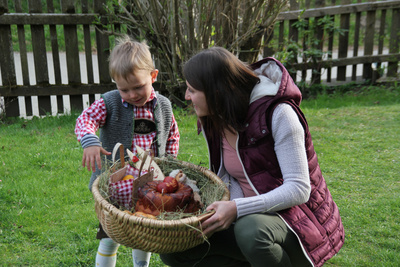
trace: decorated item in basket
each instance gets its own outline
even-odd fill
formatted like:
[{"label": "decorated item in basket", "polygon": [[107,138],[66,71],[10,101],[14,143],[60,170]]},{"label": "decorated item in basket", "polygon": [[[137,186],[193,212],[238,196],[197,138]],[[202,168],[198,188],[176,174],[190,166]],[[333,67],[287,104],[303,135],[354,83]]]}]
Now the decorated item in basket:
[{"label": "decorated item in basket", "polygon": [[[115,156],[119,148],[120,156],[120,169],[116,170],[110,174],[109,189],[109,193],[111,201],[124,209],[131,210],[133,206],[134,202],[132,201],[134,192],[134,184],[138,184],[137,178],[141,177],[142,184],[148,181],[153,180],[153,177],[149,170],[155,165],[150,163],[151,159],[147,157],[148,153],[144,152],[138,157],[130,154],[130,162],[125,162],[123,147],[121,143],[117,143],[113,150],[112,155],[112,160],[115,165]],[[148,167],[148,170],[142,170],[146,162],[147,162],[146,166]]]},{"label": "decorated item in basket", "polygon": [[132,200],[132,191],[133,183],[134,179],[128,179],[124,180],[118,181],[114,183],[110,183],[109,187],[109,191],[110,199],[114,202],[120,207],[124,207],[125,209],[130,210],[131,209],[133,205]]},{"label": "decorated item in basket", "polygon": [[195,199],[193,190],[190,186],[177,181],[184,175],[182,171],[178,171],[176,177],[168,176],[162,181],[154,181],[146,183],[143,187],[139,188],[138,193],[138,200],[135,207],[135,210],[156,216],[163,212],[175,212],[180,211],[184,213],[194,213],[200,210],[202,206],[199,198]]},{"label": "decorated item in basket", "polygon": [[138,156],[134,155],[135,154],[128,149],[126,149],[126,151],[131,161],[136,169],[140,169],[152,171],[153,173],[153,180],[161,180],[161,182],[164,178],[164,175],[162,171],[158,165],[154,162],[152,157],[149,157],[149,152],[144,150],[140,147],[136,145],[136,148]]},{"label": "decorated item in basket", "polygon": [[189,179],[185,173],[183,173],[183,171],[179,169],[175,170],[173,170],[169,175],[169,176],[174,177],[177,181],[185,184],[191,187],[193,191],[194,195],[194,200],[199,202],[202,208],[204,206],[202,202],[201,204],[201,200],[200,193],[199,195],[200,190],[197,186],[197,182],[195,180]]}]

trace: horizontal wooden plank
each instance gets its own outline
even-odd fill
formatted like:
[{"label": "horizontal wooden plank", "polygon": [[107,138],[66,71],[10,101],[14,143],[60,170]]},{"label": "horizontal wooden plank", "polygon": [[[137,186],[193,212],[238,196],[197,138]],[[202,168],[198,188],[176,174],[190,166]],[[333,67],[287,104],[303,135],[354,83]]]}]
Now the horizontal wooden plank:
[{"label": "horizontal wooden plank", "polygon": [[89,25],[94,23],[96,19],[97,14],[66,14],[44,13],[39,13],[35,14],[27,13],[6,13],[0,16],[0,25],[62,25]]},{"label": "horizontal wooden plank", "polygon": [[400,61],[400,52],[395,54],[375,55],[370,55],[354,57],[335,59],[324,60],[319,63],[311,63],[313,62],[305,63],[291,63],[291,67],[297,69],[295,70],[300,70],[315,69],[320,67],[325,68],[354,65],[359,64],[373,63],[380,62],[393,62]]},{"label": "horizontal wooden plank", "polygon": [[[108,84],[93,84],[59,85],[42,85],[28,86],[24,85],[10,86],[0,86],[0,96],[8,97],[23,96],[38,96],[61,95],[71,95],[94,94],[105,93],[105,92],[116,89],[115,83],[110,83]],[[156,81],[153,85],[154,89],[162,94],[166,90],[164,85]]]},{"label": "horizontal wooden plank", "polygon": [[42,85],[29,86],[21,85],[9,87],[10,86],[0,86],[0,96],[37,96],[60,95],[71,95],[94,94],[103,93],[117,88],[113,82],[109,84],[90,84],[68,85],[50,85],[40,86]]},{"label": "horizontal wooden plank", "polygon": [[392,83],[399,82],[400,80],[400,78],[396,77],[382,77],[376,80],[377,83]]},{"label": "horizontal wooden plank", "polygon": [[[66,14],[44,13],[35,14],[25,13],[7,13],[0,15],[0,24],[11,25],[16,24],[20,25],[24,24],[43,25],[87,24],[91,24],[95,21],[97,14],[92,13],[82,14]],[[318,17],[328,15],[348,14],[352,13],[369,11],[372,10],[389,9],[400,8],[400,0],[392,0],[388,1],[370,2],[345,5],[330,6],[319,8],[306,9],[302,15],[302,18]],[[278,15],[277,20],[293,20],[297,19],[303,10],[290,11],[282,12]]]},{"label": "horizontal wooden plank", "polygon": [[[0,16],[0,24],[7,25],[61,25],[70,24],[74,25],[81,24],[93,24],[98,14],[91,13],[85,14],[66,14],[44,13],[35,14],[27,13],[5,13]],[[319,17],[329,15],[349,14],[358,12],[362,12],[374,10],[400,8],[400,0],[391,0],[389,1],[385,1],[361,3],[323,7],[321,8],[314,8],[305,10],[301,17],[304,18]],[[296,20],[304,10],[296,10],[294,11],[288,11],[280,13],[277,18],[278,21],[285,20]]]},{"label": "horizontal wooden plank", "polygon": [[[304,11],[300,18],[322,17],[328,15],[350,14],[353,13],[369,11],[373,10],[390,9],[400,8],[400,0],[392,0],[390,1],[368,2],[364,3],[360,3],[345,5],[341,5],[325,7],[308,9]],[[278,15],[277,19],[278,21],[285,20],[293,20],[298,19],[303,10],[298,10],[294,11],[290,11],[282,12]]]},{"label": "horizontal wooden plank", "polygon": [[[98,14],[91,13],[85,14],[66,14],[44,13],[37,14],[23,13],[7,13],[0,15],[0,24],[11,25],[15,24],[20,25],[66,25],[70,24],[74,25],[81,24],[93,24]],[[348,14],[373,10],[388,9],[400,8],[400,0],[392,0],[386,1],[361,3],[345,5],[341,5],[307,9],[301,16],[303,18],[322,17],[328,15],[333,15]],[[278,21],[285,20],[293,20],[298,19],[303,10],[294,10],[280,13],[277,18]]]}]

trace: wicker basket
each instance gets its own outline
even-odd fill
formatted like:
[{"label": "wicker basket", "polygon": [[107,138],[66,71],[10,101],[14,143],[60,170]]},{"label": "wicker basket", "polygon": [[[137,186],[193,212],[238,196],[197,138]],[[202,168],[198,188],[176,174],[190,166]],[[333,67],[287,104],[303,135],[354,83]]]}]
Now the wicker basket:
[{"label": "wicker basket", "polygon": [[[128,247],[139,249],[150,252],[159,253],[169,253],[183,251],[203,243],[205,239],[201,234],[199,228],[200,222],[211,216],[213,213],[204,213],[199,215],[177,220],[162,220],[138,217],[130,215],[117,208],[109,202],[100,194],[99,187],[99,178],[93,183],[92,191],[95,202],[95,209],[99,220],[104,230],[110,238],[119,243]],[[218,176],[204,167],[198,166],[187,162],[179,161],[179,164],[183,167],[189,168],[201,174],[217,185],[224,185]],[[229,190],[224,186],[224,192],[221,200],[229,200]],[[156,160],[162,161],[160,158]]]}]

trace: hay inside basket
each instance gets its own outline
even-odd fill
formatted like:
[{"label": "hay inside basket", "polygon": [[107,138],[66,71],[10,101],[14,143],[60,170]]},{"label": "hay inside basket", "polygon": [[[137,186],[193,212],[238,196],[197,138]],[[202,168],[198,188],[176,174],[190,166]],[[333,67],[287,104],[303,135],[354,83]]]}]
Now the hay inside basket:
[{"label": "hay inside basket", "polygon": [[200,222],[208,217],[212,214],[203,210],[210,204],[216,201],[225,200],[229,200],[229,192],[220,178],[206,168],[189,163],[169,158],[155,158],[155,160],[165,175],[167,175],[173,170],[180,169],[187,175],[189,179],[195,180],[200,191],[201,200],[204,205],[204,209],[195,214],[185,214],[181,212],[165,212],[160,214],[157,219],[144,218],[130,215],[112,204],[110,200],[108,186],[111,169],[115,170],[121,167],[118,162],[112,166],[108,166],[106,171],[102,173],[93,185],[92,191],[95,201],[95,210],[104,230],[110,238],[123,245],[134,248],[156,253],[169,253],[187,250],[204,242],[206,238],[201,236]]}]

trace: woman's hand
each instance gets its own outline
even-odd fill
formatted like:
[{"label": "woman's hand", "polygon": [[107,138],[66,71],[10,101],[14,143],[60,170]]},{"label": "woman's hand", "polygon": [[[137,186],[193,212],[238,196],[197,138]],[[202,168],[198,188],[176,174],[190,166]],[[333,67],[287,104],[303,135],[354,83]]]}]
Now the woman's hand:
[{"label": "woman's hand", "polygon": [[82,166],[87,168],[89,172],[90,171],[95,172],[96,169],[95,164],[95,162],[100,170],[101,168],[101,162],[100,153],[104,155],[111,155],[111,152],[106,151],[105,149],[99,146],[89,146],[91,147],[84,148],[83,153],[82,162]]},{"label": "woman's hand", "polygon": [[206,210],[215,210],[215,213],[208,219],[204,221],[201,225],[203,232],[203,234],[210,238],[213,233],[223,230],[227,229],[236,219],[237,213],[236,203],[233,201],[217,201],[208,206]]}]

